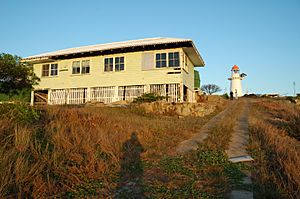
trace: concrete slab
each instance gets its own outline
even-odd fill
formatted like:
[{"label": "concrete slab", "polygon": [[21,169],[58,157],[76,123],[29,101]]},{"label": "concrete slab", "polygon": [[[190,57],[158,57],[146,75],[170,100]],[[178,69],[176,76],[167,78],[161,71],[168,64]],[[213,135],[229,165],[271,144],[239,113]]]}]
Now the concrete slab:
[{"label": "concrete slab", "polygon": [[247,155],[243,155],[245,156],[240,156],[228,158],[230,159],[228,160],[234,163],[243,162],[255,161],[254,160],[251,156]]},{"label": "concrete slab", "polygon": [[229,198],[232,199],[253,199],[253,192],[242,190],[235,190],[233,191],[229,194]]},{"label": "concrete slab", "polygon": [[220,113],[214,117],[200,129],[199,133],[195,134],[189,139],[184,141],[179,144],[176,150],[177,153],[180,154],[186,153],[193,150],[197,150],[198,146],[198,144],[202,142],[207,138],[208,134],[219,122],[220,121],[234,108],[236,103],[238,103],[238,101],[233,101],[227,108]]},{"label": "concrete slab", "polygon": [[234,132],[232,133],[232,137],[231,137],[228,150],[225,151],[229,159],[237,162],[242,161],[248,161],[247,158],[250,161],[254,160],[248,155],[247,148],[249,137],[248,115],[249,110],[249,106],[247,102],[245,100],[245,105],[243,106],[240,114],[236,122],[236,124],[234,128]]}]

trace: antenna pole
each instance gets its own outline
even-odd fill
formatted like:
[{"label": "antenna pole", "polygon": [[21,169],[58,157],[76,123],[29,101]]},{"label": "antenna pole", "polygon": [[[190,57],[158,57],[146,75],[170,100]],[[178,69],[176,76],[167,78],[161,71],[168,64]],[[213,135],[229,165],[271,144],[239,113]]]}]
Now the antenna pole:
[{"label": "antenna pole", "polygon": [[295,89],[296,85],[295,81],[294,80],[293,85],[294,96],[296,96],[296,87]]}]

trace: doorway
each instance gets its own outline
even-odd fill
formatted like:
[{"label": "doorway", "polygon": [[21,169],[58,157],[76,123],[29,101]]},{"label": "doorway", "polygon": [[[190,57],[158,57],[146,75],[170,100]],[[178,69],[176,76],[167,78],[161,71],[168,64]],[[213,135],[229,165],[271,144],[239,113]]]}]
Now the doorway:
[{"label": "doorway", "polygon": [[184,85],[183,86],[183,101],[186,102],[188,101],[188,87]]}]

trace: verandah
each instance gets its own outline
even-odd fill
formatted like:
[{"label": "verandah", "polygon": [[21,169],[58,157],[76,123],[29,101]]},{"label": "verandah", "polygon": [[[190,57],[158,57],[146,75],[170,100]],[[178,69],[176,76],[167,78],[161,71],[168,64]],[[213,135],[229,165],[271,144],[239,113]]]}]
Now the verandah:
[{"label": "verandah", "polygon": [[135,98],[142,95],[142,94],[151,92],[161,96],[165,96],[168,102],[178,102],[180,99],[180,84],[154,84],[150,85],[142,85],[120,86],[94,87],[88,88],[80,88],[58,89],[53,89],[49,91],[48,104],[83,104],[90,101],[96,101],[106,103],[110,103],[123,100],[131,101]]}]

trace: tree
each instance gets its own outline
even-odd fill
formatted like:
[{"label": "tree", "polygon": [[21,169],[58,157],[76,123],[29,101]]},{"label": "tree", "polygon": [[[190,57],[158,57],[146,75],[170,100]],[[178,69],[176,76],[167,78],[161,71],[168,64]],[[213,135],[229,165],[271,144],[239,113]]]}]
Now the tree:
[{"label": "tree", "polygon": [[214,93],[222,91],[221,90],[221,89],[218,85],[212,84],[208,84],[201,86],[201,90],[210,95]]},{"label": "tree", "polygon": [[0,92],[8,94],[9,93],[15,92],[19,90],[25,89],[32,88],[32,85],[36,85],[39,78],[34,74],[32,66],[30,66],[26,64],[21,62],[21,57],[14,55],[4,53],[0,53]]}]

